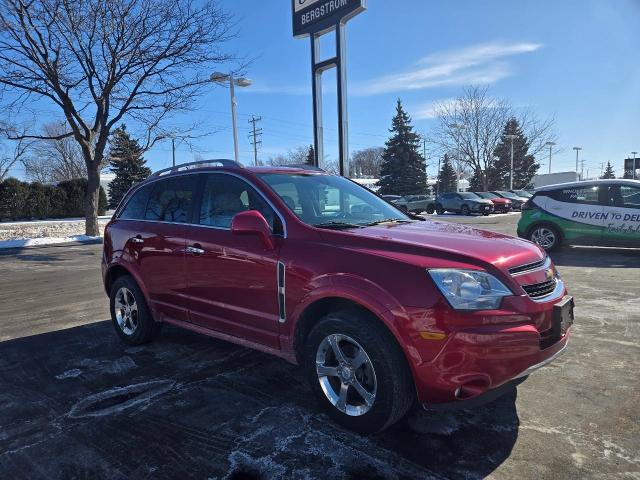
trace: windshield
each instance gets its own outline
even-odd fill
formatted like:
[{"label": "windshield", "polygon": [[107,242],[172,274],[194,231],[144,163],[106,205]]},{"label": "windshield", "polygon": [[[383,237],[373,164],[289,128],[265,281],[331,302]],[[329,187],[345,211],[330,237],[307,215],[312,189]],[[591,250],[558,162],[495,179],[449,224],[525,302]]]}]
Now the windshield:
[{"label": "windshield", "polygon": [[485,199],[493,199],[500,198],[499,196],[490,192],[476,192],[477,195]]},{"label": "windshield", "polygon": [[296,216],[304,222],[310,225],[331,228],[367,226],[385,221],[411,221],[409,217],[377,196],[367,189],[342,177],[330,175],[306,174],[284,174],[267,173],[258,175],[283,201]]},{"label": "windshield", "polygon": [[507,191],[499,191],[496,193],[500,195],[500,196],[512,199],[517,199],[517,195]]},{"label": "windshield", "polygon": [[470,192],[461,192],[459,195],[462,197],[460,198],[474,200],[480,198],[477,194]]},{"label": "windshield", "polygon": [[531,198],[532,196],[533,195],[528,192],[523,190],[514,190],[514,192],[513,193],[518,196],[526,198]]}]

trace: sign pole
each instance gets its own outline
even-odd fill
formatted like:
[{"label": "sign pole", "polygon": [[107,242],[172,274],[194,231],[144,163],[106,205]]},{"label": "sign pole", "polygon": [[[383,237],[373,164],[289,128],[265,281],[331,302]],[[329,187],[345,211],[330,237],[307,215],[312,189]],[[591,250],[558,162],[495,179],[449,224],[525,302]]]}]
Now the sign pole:
[{"label": "sign pole", "polygon": [[336,27],[336,36],[337,76],[338,131],[339,149],[339,172],[341,176],[349,177],[349,159],[348,136],[347,89],[345,57],[346,59],[346,26],[343,22],[339,22]]},{"label": "sign pole", "polygon": [[313,109],[314,141],[315,154],[314,157],[314,164],[317,168],[324,157],[323,140],[322,96],[322,72],[316,69],[317,60],[320,54],[320,36],[314,33],[310,35],[311,45],[311,66]]}]

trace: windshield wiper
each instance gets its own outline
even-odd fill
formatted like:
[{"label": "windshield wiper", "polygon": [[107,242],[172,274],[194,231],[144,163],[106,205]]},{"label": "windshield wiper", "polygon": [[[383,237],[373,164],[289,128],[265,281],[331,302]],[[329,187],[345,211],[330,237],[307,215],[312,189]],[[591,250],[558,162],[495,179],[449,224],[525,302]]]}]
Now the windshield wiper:
[{"label": "windshield wiper", "polygon": [[337,229],[357,228],[361,228],[366,225],[361,224],[357,224],[345,222],[331,221],[330,222],[326,222],[312,225],[318,228]]},{"label": "windshield wiper", "polygon": [[409,223],[413,221],[411,220],[399,219],[389,218],[391,219],[386,219],[374,221],[366,224],[368,226],[373,226],[378,225],[384,223]]}]

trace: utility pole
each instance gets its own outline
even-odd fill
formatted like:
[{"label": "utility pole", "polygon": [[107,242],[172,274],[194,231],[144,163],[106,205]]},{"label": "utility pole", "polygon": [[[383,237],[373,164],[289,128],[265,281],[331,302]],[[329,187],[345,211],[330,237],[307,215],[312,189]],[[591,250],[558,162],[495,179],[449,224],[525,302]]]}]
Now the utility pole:
[{"label": "utility pole", "polygon": [[582,149],[582,147],[578,147],[578,146],[572,148],[576,151],[576,173],[577,173],[579,165],[579,153]]},{"label": "utility pole", "polygon": [[514,167],[514,139],[518,138],[518,135],[509,134],[511,135],[506,135],[505,138],[510,139],[511,143],[511,147],[510,170],[510,185],[509,189],[513,191],[514,185],[513,187]]},{"label": "utility pole", "polygon": [[632,167],[632,179],[636,180],[635,179],[635,177],[636,165],[635,167],[636,159],[636,154],[639,152],[633,151],[635,152],[631,152],[633,156]]},{"label": "utility pole", "polygon": [[545,143],[546,144],[544,145],[549,147],[549,167],[548,172],[549,174],[551,173],[551,169],[552,151],[552,147],[556,145],[556,143],[554,142],[549,141]]},{"label": "utility pole", "polygon": [[583,180],[584,180],[584,165],[586,162],[586,160],[584,159],[580,161],[581,166],[581,170],[580,179]]},{"label": "utility pole", "polygon": [[602,162],[600,163],[601,167],[601,172],[600,177],[602,177],[603,176],[604,162]]},{"label": "utility pole", "polygon": [[172,164],[174,168],[176,164],[175,159],[175,138],[172,137]]},{"label": "utility pole", "polygon": [[258,157],[257,150],[258,144],[262,144],[261,140],[258,140],[258,136],[262,134],[262,128],[256,128],[257,122],[261,121],[263,117],[257,117],[252,115],[251,119],[247,121],[252,124],[252,131],[250,134],[250,139],[252,136],[252,140],[249,141],[253,145],[254,151],[254,165],[258,166]]}]

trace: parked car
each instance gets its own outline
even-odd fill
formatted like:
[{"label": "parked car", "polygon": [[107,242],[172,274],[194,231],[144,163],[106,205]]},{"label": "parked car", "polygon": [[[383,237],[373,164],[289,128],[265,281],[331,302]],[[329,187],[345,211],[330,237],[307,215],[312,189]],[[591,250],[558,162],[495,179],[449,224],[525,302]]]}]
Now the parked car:
[{"label": "parked car", "polygon": [[391,200],[391,201],[405,211],[406,211],[418,214],[426,211],[426,212],[431,214],[435,212],[436,203],[434,198],[426,195],[408,195]]},{"label": "parked car", "polygon": [[520,197],[528,199],[532,197],[533,195],[534,194],[526,190],[510,190],[508,191],[519,197]]},{"label": "parked car", "polygon": [[520,197],[513,193],[509,191],[493,191],[491,192],[503,198],[510,200],[512,203],[512,208],[515,210],[521,210],[522,206],[529,198],[524,197]]},{"label": "parked car", "polygon": [[640,180],[599,180],[587,182],[577,182],[541,187],[523,207],[522,215],[517,228],[518,235],[536,243],[546,250],[552,250],[564,244],[602,245],[613,246],[640,247]]},{"label": "parked car", "polygon": [[477,195],[482,198],[490,200],[493,204],[494,208],[494,212],[498,213],[507,213],[512,211],[512,204],[511,200],[501,197],[491,192],[473,192]]},{"label": "parked car", "polygon": [[381,195],[382,198],[390,202],[392,202],[401,199],[402,197],[398,195]]},{"label": "parked car", "polygon": [[344,178],[313,169],[278,167],[243,168],[231,160],[190,163],[161,171],[130,189],[105,229],[102,273],[115,331],[126,344],[139,345],[154,339],[164,322],[272,354],[301,366],[313,394],[334,421],[360,432],[378,432],[399,420],[416,401],[427,406],[446,405],[467,408],[496,397],[560,354],[568,342],[574,304],[550,259],[537,245],[514,237],[443,222],[414,220],[365,188]]},{"label": "parked car", "polygon": [[486,216],[493,212],[494,206],[492,200],[484,199],[472,192],[452,192],[439,195],[436,200],[436,210],[438,214],[442,214],[448,211],[462,214],[463,215],[469,215],[473,213],[478,213]]}]

